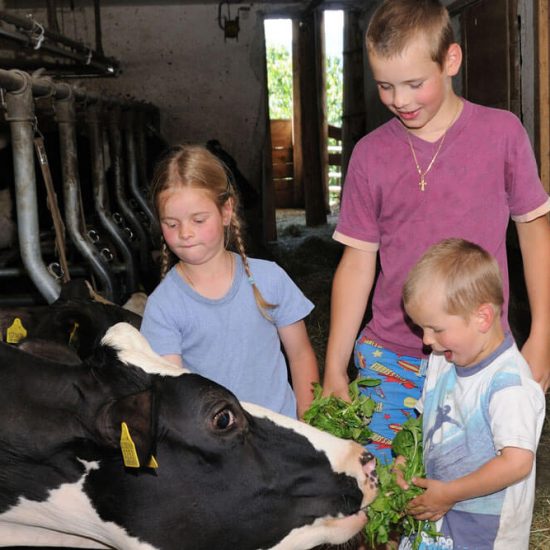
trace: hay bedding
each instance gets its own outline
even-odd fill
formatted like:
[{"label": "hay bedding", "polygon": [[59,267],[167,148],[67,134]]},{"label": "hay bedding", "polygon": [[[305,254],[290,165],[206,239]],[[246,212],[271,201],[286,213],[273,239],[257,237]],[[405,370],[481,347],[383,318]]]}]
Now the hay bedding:
[{"label": "hay bedding", "polygon": [[[342,247],[331,238],[336,220],[336,215],[329,216],[327,225],[311,228],[305,226],[304,214],[302,210],[278,210],[277,215],[278,241],[269,245],[269,256],[285,269],[305,294],[316,306],[306,321],[311,341],[317,356],[321,370],[323,370],[330,315],[330,292],[333,274],[342,252]],[[548,412],[537,454],[537,488],[529,550],[550,550],[550,393],[547,399],[547,408]],[[516,337],[521,344],[521,330],[515,330]],[[517,315],[521,319],[523,324],[523,316]],[[511,326],[514,330],[514,318]]]}]

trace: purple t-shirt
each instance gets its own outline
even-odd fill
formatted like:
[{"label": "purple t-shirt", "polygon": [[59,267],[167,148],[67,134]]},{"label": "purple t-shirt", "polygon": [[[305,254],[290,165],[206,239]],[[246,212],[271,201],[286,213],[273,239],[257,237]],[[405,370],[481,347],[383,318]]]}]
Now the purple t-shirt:
[{"label": "purple t-shirt", "polygon": [[[518,118],[510,112],[476,105],[463,99],[464,107],[460,116],[449,130],[435,162],[426,177],[427,185],[424,193],[418,188],[419,178],[408,141],[406,130],[398,119],[392,119],[360,140],[354,149],[347,173],[340,215],[334,238],[348,246],[369,250],[378,250],[381,268],[372,299],[373,318],[363,330],[364,335],[399,354],[422,357],[422,344],[420,334],[407,324],[401,300],[402,285],[411,267],[429,246],[445,238],[458,237],[477,243],[496,257],[504,278],[505,302],[502,318],[507,326],[508,278],[506,251],[506,230],[510,217],[517,222],[530,221],[550,211],[550,199],[541,185],[533,152],[527,135]],[[410,134],[419,164],[424,170],[429,164],[438,146]]]}]

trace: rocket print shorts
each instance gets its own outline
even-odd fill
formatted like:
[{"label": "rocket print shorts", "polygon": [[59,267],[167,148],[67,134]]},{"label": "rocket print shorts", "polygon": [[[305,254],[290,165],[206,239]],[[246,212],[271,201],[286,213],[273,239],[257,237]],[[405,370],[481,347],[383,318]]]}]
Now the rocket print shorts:
[{"label": "rocket print shorts", "polygon": [[401,356],[360,335],[355,345],[355,364],[361,377],[372,378],[382,380],[379,386],[361,388],[362,393],[372,398],[377,404],[370,426],[373,432],[372,442],[367,445],[369,451],[375,455],[380,463],[387,464],[392,461],[391,444],[394,436],[401,429],[401,425],[412,415],[416,415],[414,408],[417,401],[421,396],[425,375],[427,360],[408,356]]}]

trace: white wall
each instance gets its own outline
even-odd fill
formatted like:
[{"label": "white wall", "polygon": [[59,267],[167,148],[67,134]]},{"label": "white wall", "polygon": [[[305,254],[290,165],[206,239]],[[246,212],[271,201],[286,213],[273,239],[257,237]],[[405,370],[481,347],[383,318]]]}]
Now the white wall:
[{"label": "white wall", "polygon": [[166,6],[104,7],[102,13],[103,41],[104,52],[118,57],[124,72],[116,79],[89,82],[87,87],[98,86],[109,92],[127,93],[155,104],[160,108],[162,133],[171,143],[188,142],[203,142],[216,137],[236,160],[241,170],[256,186],[260,187],[262,138],[265,134],[264,65],[263,25],[256,12],[251,12],[246,20],[240,19],[241,31],[237,40],[224,38],[223,32],[218,26],[216,5],[198,6]]}]

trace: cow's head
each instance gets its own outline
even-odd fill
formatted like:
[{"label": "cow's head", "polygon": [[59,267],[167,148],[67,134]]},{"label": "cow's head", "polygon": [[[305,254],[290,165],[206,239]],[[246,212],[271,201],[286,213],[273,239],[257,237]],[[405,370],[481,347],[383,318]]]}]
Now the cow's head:
[{"label": "cow's head", "polygon": [[[153,476],[147,476],[147,491],[141,491],[144,507],[151,493],[174,505],[163,508],[158,527],[147,533],[153,543],[159,544],[171,538],[167,548],[177,547],[186,536],[195,541],[189,548],[247,549],[268,548],[288,549],[309,548],[322,543],[339,543],[347,540],[360,530],[365,520],[362,509],[373,500],[376,490],[373,458],[353,442],[341,440],[302,423],[251,404],[240,404],[233,394],[219,385],[198,375],[182,373],[153,353],[138,332],[123,323],[109,330],[103,341],[116,349],[118,357],[125,363],[162,376],[157,377],[155,385],[156,418],[155,455],[159,466]],[[101,478],[106,483],[114,473],[100,470],[92,474],[90,481]],[[170,525],[170,535],[163,525]]]},{"label": "cow's head", "polygon": [[[0,425],[0,438],[10,450],[3,467],[9,483],[9,498],[0,497],[0,540],[16,545],[87,547],[89,542],[96,546],[134,550],[255,550],[260,549],[301,550],[325,543],[342,543],[359,531],[367,518],[362,509],[373,500],[376,490],[373,459],[357,444],[332,437],[305,424],[252,405],[242,404],[226,389],[198,375],[187,373],[155,355],[136,329],[122,322],[108,331],[99,352],[84,364],[71,367],[36,358],[9,348],[4,352],[10,364],[20,361],[18,369],[9,367],[12,386],[4,384],[7,369],[0,369],[0,388],[12,387],[5,408],[21,426],[17,431]],[[120,440],[123,422],[133,440],[137,464],[124,464]]]}]

